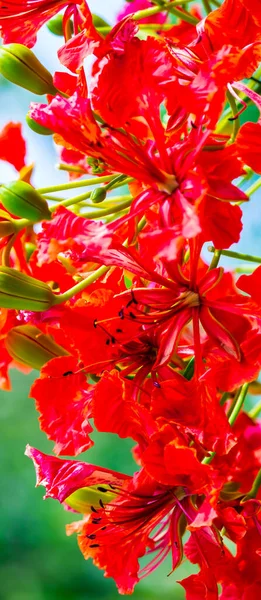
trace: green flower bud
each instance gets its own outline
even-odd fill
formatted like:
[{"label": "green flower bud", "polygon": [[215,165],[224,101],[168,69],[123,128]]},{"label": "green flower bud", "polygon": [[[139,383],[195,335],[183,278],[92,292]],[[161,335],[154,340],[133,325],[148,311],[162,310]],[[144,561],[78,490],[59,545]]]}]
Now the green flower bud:
[{"label": "green flower bud", "polygon": [[90,199],[93,203],[100,203],[106,198],[107,192],[105,188],[100,187],[95,189],[91,192]]},{"label": "green flower bud", "polygon": [[0,189],[0,201],[6,209],[12,214],[18,217],[25,218],[33,222],[37,222],[43,220],[51,220],[51,214],[46,200],[29,184],[21,180],[17,180],[1,186]]},{"label": "green flower bud", "polygon": [[54,86],[51,73],[45,68],[30,49],[22,45],[22,44],[12,43],[11,44],[0,46],[0,72],[5,78],[13,83],[38,95],[47,94],[55,95],[57,91]]},{"label": "green flower bud", "polygon": [[1,266],[0,269],[0,307],[3,308],[40,312],[47,310],[51,307],[55,299],[55,295],[47,284],[43,282],[9,267]]},{"label": "green flower bud", "polygon": [[51,130],[39,124],[31,118],[29,114],[27,114],[25,118],[26,120],[26,122],[30,129],[36,133],[42,135],[53,135],[54,132]]},{"label": "green flower bud", "polygon": [[109,27],[109,23],[107,22],[101,17],[95,14],[92,14],[93,23],[96,28],[99,27]]},{"label": "green flower bud", "polygon": [[40,370],[43,365],[50,360],[56,357],[68,355],[69,353],[62,347],[56,343],[51,335],[45,334],[39,329],[32,325],[22,325],[13,328],[9,331],[5,340],[5,345],[7,350],[11,357],[20,363],[35,369]]},{"label": "green flower bud", "polygon": [[[63,15],[59,14],[58,14],[47,23],[47,27],[51,33],[52,33],[57,36],[63,36]],[[73,33],[73,23],[71,19],[70,22],[70,32]]]}]

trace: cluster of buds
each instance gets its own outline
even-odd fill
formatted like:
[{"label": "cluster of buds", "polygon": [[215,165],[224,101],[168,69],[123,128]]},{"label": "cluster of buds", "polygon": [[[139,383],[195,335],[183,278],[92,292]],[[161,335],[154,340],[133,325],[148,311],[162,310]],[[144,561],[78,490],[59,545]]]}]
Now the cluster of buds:
[{"label": "cluster of buds", "polygon": [[[35,462],[38,485],[45,485],[47,494],[84,518],[68,526],[68,535],[76,531],[81,552],[115,581],[121,595],[132,593],[137,582],[171,555],[173,573],[185,556],[200,569],[180,582],[188,600],[257,600],[261,594],[261,402],[250,402],[260,394],[261,342],[261,258],[229,248],[239,242],[244,221],[244,204],[261,185],[261,117],[255,122],[249,121],[248,105],[261,113],[261,0],[251,5],[246,0],[202,1],[202,7],[186,1],[125,0],[114,27],[90,11],[87,3],[76,0],[26,0],[13,4],[8,1],[0,9],[0,73],[9,81],[39,95],[48,95],[44,103],[32,102],[25,120],[38,135],[53,135],[59,151],[59,168],[69,174],[69,182],[36,190],[31,182],[32,166],[26,163],[26,146],[19,124],[9,123],[0,134],[0,158],[14,165],[18,179],[0,186],[0,382],[7,388],[9,367],[22,365],[40,371],[29,391],[39,413],[40,428],[54,443],[54,457],[28,446],[25,453]],[[117,472],[75,458],[91,447],[93,428],[135,441],[133,476]],[[50,33],[64,38],[57,56],[65,70],[51,74],[32,52],[38,30],[46,23]],[[52,194],[82,188],[82,192],[63,199]],[[222,266],[223,256],[229,256],[235,267],[229,271]],[[84,68],[84,59],[92,54],[92,67],[88,76]]]}]

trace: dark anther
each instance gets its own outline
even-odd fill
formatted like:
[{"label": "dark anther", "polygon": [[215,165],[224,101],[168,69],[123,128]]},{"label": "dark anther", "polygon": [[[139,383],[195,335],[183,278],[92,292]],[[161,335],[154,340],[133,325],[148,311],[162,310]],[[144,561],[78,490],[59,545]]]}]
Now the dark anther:
[{"label": "dark anther", "polygon": [[124,319],[124,311],[125,310],[121,309],[118,314],[120,315],[118,316],[122,319]]},{"label": "dark anther", "polygon": [[104,510],[105,507],[102,500],[100,498],[99,503],[102,509],[103,508]]},{"label": "dark anther", "polygon": [[64,373],[63,372],[63,377],[70,376],[68,375],[73,375],[74,374],[73,371],[68,371]]},{"label": "dark anther", "polygon": [[138,303],[134,295],[134,293],[131,289],[131,298],[127,304],[126,303],[126,308],[128,308],[131,304],[135,304],[137,305]]},{"label": "dark anther", "polygon": [[154,381],[153,384],[156,388],[161,388],[161,385],[158,383],[160,382]]},{"label": "dark anther", "polygon": [[198,128],[196,124],[192,121],[191,122],[191,126],[193,129],[197,129]]},{"label": "dark anther", "polygon": [[91,511],[97,513],[98,512],[92,504],[90,507]]},{"label": "dark anther", "polygon": [[101,529],[101,531],[106,530],[106,526],[103,526]]},{"label": "dark anther", "polygon": [[93,524],[97,525],[98,524],[99,524],[102,519],[101,517],[97,518],[93,518],[92,523]]},{"label": "dark anther", "polygon": [[90,534],[86,535],[87,538],[91,540],[96,538],[96,534]]},{"label": "dark anther", "polygon": [[115,490],[116,489],[115,486],[110,483],[109,486],[112,490]]},{"label": "dark anther", "polygon": [[103,493],[109,492],[108,491],[108,489],[104,487],[100,486],[96,488],[98,489],[97,490]]},{"label": "dark anther", "polygon": [[107,346],[110,345],[111,340],[108,338],[105,343]]},{"label": "dark anther", "polygon": [[232,122],[238,119],[239,117],[237,114],[236,116],[228,118],[228,121]]},{"label": "dark anther", "polygon": [[123,333],[123,330],[119,328],[117,328],[116,331],[118,333]]},{"label": "dark anther", "polygon": [[90,544],[89,547],[92,548],[99,547],[99,544]]},{"label": "dark anther", "polygon": [[129,312],[129,316],[133,319],[136,319],[136,315],[132,312]]},{"label": "dark anther", "polygon": [[114,336],[111,336],[111,343],[114,344],[116,343],[116,340]]},{"label": "dark anther", "polygon": [[97,319],[94,319],[93,324],[94,328],[98,327],[97,326]]}]

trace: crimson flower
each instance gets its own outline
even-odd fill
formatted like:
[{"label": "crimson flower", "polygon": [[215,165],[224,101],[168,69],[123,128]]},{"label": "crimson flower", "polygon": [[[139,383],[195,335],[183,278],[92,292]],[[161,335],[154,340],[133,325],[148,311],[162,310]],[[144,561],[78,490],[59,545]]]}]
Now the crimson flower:
[{"label": "crimson flower", "polygon": [[47,2],[44,0],[19,0],[15,3],[9,0],[0,4],[0,34],[3,39],[4,43],[18,42],[32,48],[36,41],[36,33],[42,26],[45,23],[57,14],[62,8],[69,7],[65,15],[65,19],[69,17],[71,13],[75,12],[75,7],[82,2],[79,0],[49,0]]}]

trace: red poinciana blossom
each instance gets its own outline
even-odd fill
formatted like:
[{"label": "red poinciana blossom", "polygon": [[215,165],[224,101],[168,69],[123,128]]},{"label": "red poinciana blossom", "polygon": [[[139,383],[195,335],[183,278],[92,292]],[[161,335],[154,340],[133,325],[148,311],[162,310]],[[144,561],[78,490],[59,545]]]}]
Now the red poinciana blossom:
[{"label": "red poinciana blossom", "polygon": [[122,249],[117,250],[113,259],[108,259],[109,264],[124,266],[124,260],[129,259],[125,266],[129,270],[152,283],[147,286],[137,285],[121,294],[122,302],[122,319],[127,318],[143,325],[144,329],[152,328],[161,332],[161,338],[155,368],[168,363],[177,348],[179,337],[184,327],[192,320],[194,333],[195,354],[199,365],[202,353],[200,323],[207,335],[230,354],[240,360],[240,351],[236,336],[236,330],[241,329],[246,332],[250,327],[248,316],[260,316],[259,308],[254,302],[248,303],[246,297],[238,293],[233,285],[229,276],[223,273],[223,269],[219,267],[208,271],[206,266],[200,267],[198,249],[194,250],[192,246],[189,264],[183,263],[182,252],[178,261],[167,262],[156,270],[154,264],[147,257],[141,258],[133,251]]},{"label": "red poinciana blossom", "polygon": [[36,34],[42,25],[57,14],[60,10],[68,6],[65,16],[65,22],[69,18],[71,13],[75,13],[75,6],[81,4],[81,0],[50,0],[46,2],[45,0],[19,0],[15,3],[9,0],[0,2],[0,33],[4,43],[17,42],[24,44],[30,48],[36,43]]}]

